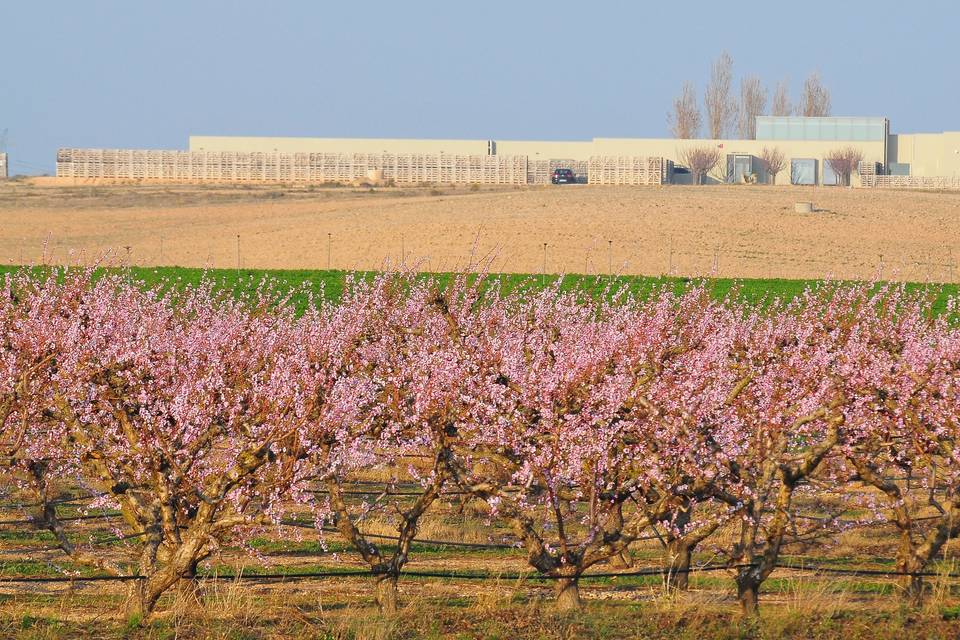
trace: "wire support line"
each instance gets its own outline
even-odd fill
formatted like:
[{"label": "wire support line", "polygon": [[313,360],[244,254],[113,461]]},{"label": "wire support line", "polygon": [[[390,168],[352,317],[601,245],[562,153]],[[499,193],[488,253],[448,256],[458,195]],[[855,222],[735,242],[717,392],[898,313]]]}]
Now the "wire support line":
[{"label": "wire support line", "polygon": [[[514,572],[508,573],[413,570],[398,572],[397,577],[430,578],[457,580],[519,580],[542,581],[569,579],[584,580],[660,576],[666,577],[682,574],[688,574],[746,569],[757,566],[753,564],[736,564],[732,565],[707,565],[685,569],[656,567],[643,568],[632,571],[585,573],[578,576],[537,574],[532,572]],[[185,575],[179,577],[199,580],[238,581],[301,580],[332,578],[369,578],[384,575],[374,571],[333,570],[331,571],[275,573],[237,573],[229,574],[207,573],[191,576]],[[845,569],[817,566],[777,564],[775,568],[795,571],[849,575],[869,575],[891,577],[919,577],[960,578],[960,572],[944,573],[926,571],[920,572],[903,572],[869,569]],[[93,576],[0,576],[0,583],[62,583],[124,581],[146,580],[148,576],[134,575],[97,575]]]}]

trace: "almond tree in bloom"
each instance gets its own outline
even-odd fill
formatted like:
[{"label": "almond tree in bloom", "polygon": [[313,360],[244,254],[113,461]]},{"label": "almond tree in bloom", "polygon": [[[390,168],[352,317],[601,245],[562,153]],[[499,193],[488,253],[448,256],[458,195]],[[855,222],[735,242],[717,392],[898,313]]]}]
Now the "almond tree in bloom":
[{"label": "almond tree in bloom", "polygon": [[[700,441],[705,417],[729,395],[724,386],[713,383],[719,371],[723,371],[738,316],[743,310],[711,299],[703,285],[692,288],[678,299],[664,291],[659,292],[645,317],[631,329],[637,339],[629,352],[640,359],[641,380],[650,382],[647,397],[652,407],[652,419],[643,440],[644,474],[640,477],[638,506],[649,515],[656,534],[665,543],[667,583],[671,588],[686,589],[694,550],[730,518],[730,510],[712,498],[712,487],[717,473],[711,473],[709,445]],[[650,512],[649,505],[660,506],[660,512]],[[672,496],[667,502],[661,502],[661,496]]]},{"label": "almond tree in bloom", "polygon": [[794,497],[824,467],[841,437],[847,400],[833,365],[842,354],[844,329],[844,299],[810,290],[796,302],[781,310],[739,315],[727,323],[731,336],[725,362],[712,381],[714,403],[698,420],[701,431],[697,437],[703,450],[702,480],[715,500],[722,502],[738,516],[738,533],[729,555],[732,563],[739,566],[736,577],[738,598],[745,614],[757,611],[759,588],[776,567],[782,546],[797,521]]},{"label": "almond tree in bloom", "polygon": [[624,521],[623,505],[635,494],[643,463],[643,429],[649,410],[628,358],[623,357],[629,346],[627,327],[636,317],[626,312],[619,315],[614,307],[583,304],[572,295],[561,295],[555,287],[540,293],[497,300],[499,316],[486,323],[488,335],[475,351],[478,372],[492,381],[487,402],[490,420],[480,420],[465,431],[455,459],[458,484],[487,503],[493,516],[506,520],[525,546],[530,565],[555,580],[559,608],[571,610],[580,606],[578,580],[586,569],[621,553],[649,524],[644,513]]},{"label": "almond tree in bloom", "polygon": [[[171,586],[191,586],[200,564],[226,546],[236,548],[268,530],[284,536],[293,516],[310,515],[319,529],[332,522],[376,577],[377,601],[384,614],[397,610],[397,583],[423,519],[441,502],[462,493],[479,502],[490,522],[507,523],[525,548],[530,566],[554,580],[560,608],[580,607],[578,582],[591,567],[623,558],[632,542],[652,534],[664,540],[669,584],[683,588],[697,549],[708,548],[729,558],[744,612],[757,612],[759,591],[790,544],[820,542],[851,522],[842,512],[856,512],[855,525],[871,526],[888,519],[898,530],[897,567],[910,602],[918,604],[925,588],[921,576],[960,532],[960,340],[955,299],[944,316],[933,316],[930,300],[891,286],[820,285],[789,303],[755,306],[734,295],[716,302],[703,284],[676,293],[665,287],[640,298],[607,290],[599,296],[526,288],[509,293],[495,281],[460,277],[448,287],[404,273],[351,283],[342,301],[310,305],[302,315],[263,288],[238,300],[215,293],[210,285],[168,294],[120,276],[71,269],[7,276],[0,287],[0,492],[34,495],[33,523],[49,531],[71,562],[135,580],[132,609],[148,615]],[[123,543],[108,549],[77,539],[56,507],[67,495],[80,492],[91,511],[120,510],[115,532]],[[397,533],[389,546],[374,542],[385,526]],[[358,501],[357,485],[384,488]]]},{"label": "almond tree in bloom", "polygon": [[[78,326],[57,354],[58,367],[53,410],[34,417],[29,440],[44,432],[60,434],[42,458],[56,462],[49,469],[102,496],[97,504],[121,509],[125,534],[140,546],[133,575],[141,576],[132,608],[149,614],[164,591],[195,572],[197,564],[223,544],[235,541],[248,525],[275,522],[306,482],[324,473],[308,463],[311,451],[324,439],[320,420],[306,421],[307,414],[351,415],[356,402],[349,392],[339,395],[337,381],[328,378],[325,389],[312,388],[301,334],[313,327],[295,321],[265,295],[248,306],[213,295],[207,287],[191,291],[175,301],[114,278],[105,278],[88,287],[74,313]],[[130,574],[102,559],[93,548],[83,552],[66,539],[54,509],[44,505],[42,524],[56,534],[63,548],[74,560],[92,564],[117,575]],[[61,316],[53,307],[43,321],[58,324]]]},{"label": "almond tree in bloom", "polygon": [[[359,420],[339,422],[317,454],[319,464],[331,472],[326,482],[330,509],[339,532],[352,544],[377,578],[376,601],[382,612],[389,615],[397,611],[397,580],[408,558],[420,518],[436,503],[449,479],[449,461],[453,443],[462,425],[471,420],[471,385],[476,383],[465,350],[464,337],[475,317],[470,311],[477,294],[476,285],[468,287],[462,278],[446,290],[402,276],[384,275],[371,283],[353,282],[338,309],[332,315],[332,323],[353,323],[355,338],[349,346],[349,365],[340,374],[362,389],[371,402],[365,404]],[[365,477],[380,478],[385,489],[360,505],[349,503],[349,486]],[[397,529],[397,541],[380,546],[363,530],[366,523],[386,520]],[[400,483],[417,487],[413,494]]]},{"label": "almond tree in bloom", "polygon": [[853,483],[877,490],[858,505],[870,509],[894,525],[900,535],[895,564],[902,577],[902,594],[909,600],[919,605],[925,588],[922,573],[942,551],[947,541],[960,535],[960,451],[956,447],[960,434],[957,412],[960,405],[960,336],[943,317],[931,321],[928,316],[929,302],[921,295],[907,295],[901,286],[875,292],[864,306],[871,311],[862,315],[858,326],[863,338],[846,374],[851,393],[857,400],[850,419],[851,427],[843,443],[844,454],[853,471]]},{"label": "almond tree in bloom", "polygon": [[4,490],[24,490],[37,498],[37,512],[31,515],[50,529],[65,552],[75,561],[104,569],[116,569],[107,559],[87,554],[70,540],[55,515],[58,502],[65,498],[63,485],[57,481],[71,470],[70,460],[64,453],[63,445],[66,435],[63,425],[54,419],[62,397],[61,369],[74,341],[80,339],[84,324],[80,310],[84,304],[90,273],[77,271],[66,274],[62,281],[55,278],[37,278],[25,272],[5,276],[0,301],[0,441],[6,473]]}]

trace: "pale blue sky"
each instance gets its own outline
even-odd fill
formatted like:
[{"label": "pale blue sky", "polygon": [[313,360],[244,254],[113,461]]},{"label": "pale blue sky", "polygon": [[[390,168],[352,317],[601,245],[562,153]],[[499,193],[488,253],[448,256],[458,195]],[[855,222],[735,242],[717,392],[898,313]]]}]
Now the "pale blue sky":
[{"label": "pale blue sky", "polygon": [[758,73],[770,87],[787,76],[795,98],[805,75],[816,68],[832,91],[834,115],[882,115],[890,118],[894,132],[960,130],[960,3],[955,0],[743,2],[485,1],[311,2],[305,1],[106,0],[0,0],[0,46],[6,59],[0,78],[0,132],[7,128],[12,173],[53,172],[57,147],[186,148],[188,134],[527,139],[574,139],[666,136],[666,112],[685,79],[696,81],[701,97],[711,61],[724,48],[732,54],[737,74]]}]

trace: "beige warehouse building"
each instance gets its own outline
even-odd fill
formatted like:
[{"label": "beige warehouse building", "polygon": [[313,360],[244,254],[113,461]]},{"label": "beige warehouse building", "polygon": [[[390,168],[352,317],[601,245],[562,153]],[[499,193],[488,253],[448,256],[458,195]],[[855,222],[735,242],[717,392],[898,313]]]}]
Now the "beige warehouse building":
[{"label": "beige warehouse building", "polygon": [[882,117],[784,117],[762,116],[757,119],[756,139],[597,138],[580,141],[548,141],[473,139],[434,139],[190,136],[188,151],[62,149],[58,154],[57,175],[75,179],[320,182],[357,180],[373,175],[400,183],[437,182],[500,184],[530,184],[547,182],[553,168],[573,168],[581,181],[600,184],[657,184],[690,182],[690,175],[683,166],[684,150],[700,147],[717,148],[721,158],[709,182],[770,181],[760,158],[765,149],[778,149],[786,159],[784,170],[776,176],[776,184],[830,185],[839,183],[826,158],[839,149],[852,146],[858,149],[863,161],[854,185],[874,187],[960,188],[960,132],[891,134],[889,121]]},{"label": "beige warehouse building", "polygon": [[588,161],[592,158],[605,156],[662,157],[680,166],[684,149],[708,145],[718,147],[726,157],[747,156],[758,159],[764,148],[779,147],[787,158],[787,169],[778,176],[777,183],[786,184],[811,176],[802,168],[810,169],[812,159],[816,184],[831,184],[832,174],[824,158],[840,146],[855,146],[862,152],[864,163],[879,164],[881,174],[925,178],[944,177],[960,179],[960,132],[908,134],[891,134],[888,119],[880,117],[838,117],[816,118],[760,116],[757,122],[757,135],[755,140],[729,139],[725,140],[654,138],[597,138],[587,141],[533,141],[446,139],[401,139],[189,136],[189,150],[198,151],[353,153],[419,153],[461,155],[493,154],[541,159]]}]

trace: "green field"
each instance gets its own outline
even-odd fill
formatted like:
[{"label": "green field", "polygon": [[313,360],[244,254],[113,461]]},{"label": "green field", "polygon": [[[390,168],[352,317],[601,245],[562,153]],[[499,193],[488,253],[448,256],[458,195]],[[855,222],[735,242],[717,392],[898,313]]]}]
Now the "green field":
[{"label": "green field", "polygon": [[[290,294],[289,302],[301,310],[306,306],[311,295],[329,300],[340,299],[349,277],[371,277],[371,272],[356,272],[317,270],[264,270],[206,269],[175,267],[131,267],[123,270],[132,278],[149,286],[173,286],[179,288],[197,285],[206,279],[213,281],[218,288],[230,291],[237,295],[255,291],[265,281],[270,282],[270,288],[281,294]],[[719,299],[736,290],[738,296],[754,304],[763,305],[777,298],[787,300],[792,299],[817,282],[813,280],[765,279],[740,279],[719,278],[705,279],[713,295]],[[607,291],[625,288],[635,295],[642,296],[664,285],[670,285],[679,291],[694,281],[686,278],[635,276],[604,276],[569,274],[562,276],[561,288],[565,290],[578,290],[590,295],[600,295]],[[499,279],[507,290],[522,287],[538,288],[555,282],[560,275],[492,274],[492,278]],[[958,284],[908,283],[909,290],[927,290],[934,298],[933,310],[938,313],[945,311],[947,299],[958,295]],[[422,274],[434,277],[441,283],[448,282],[456,274],[446,273]],[[0,275],[15,272],[23,267],[12,265],[0,265]]]}]

